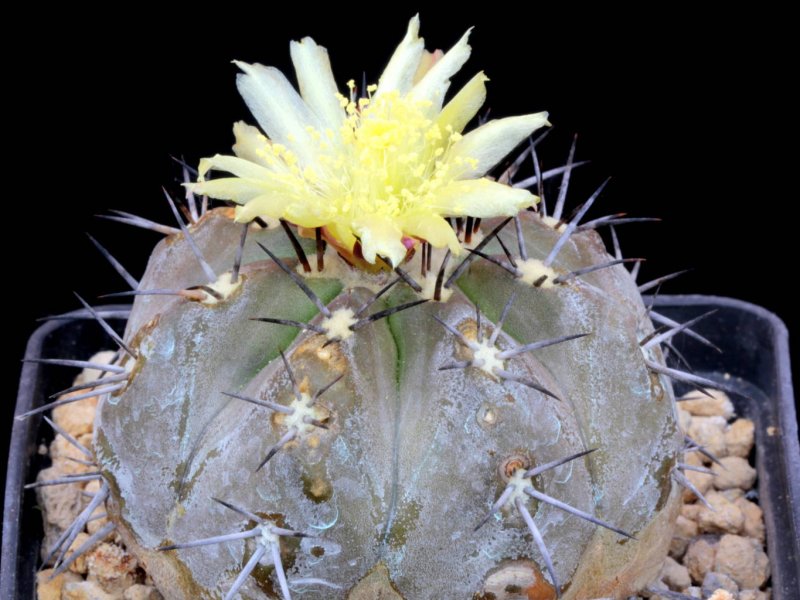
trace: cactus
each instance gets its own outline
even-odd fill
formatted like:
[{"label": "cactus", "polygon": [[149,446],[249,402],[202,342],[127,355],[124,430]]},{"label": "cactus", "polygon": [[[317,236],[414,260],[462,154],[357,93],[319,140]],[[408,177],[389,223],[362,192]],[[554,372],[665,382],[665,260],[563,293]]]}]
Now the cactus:
[{"label": "cactus", "polygon": [[[339,94],[325,50],[309,39],[291,45],[300,95],[277,69],[240,63],[239,89],[261,128],[236,123],[234,155],[205,158],[195,172],[186,164],[186,205],[179,208],[167,193],[178,227],[119,212],[110,219],[165,233],[138,282],[97,241],[92,241],[129,284],[135,302],[123,336],[115,333],[87,302],[80,300],[120,347],[114,364],[104,366],[56,360],[52,363],[100,368],[104,375],[54,405],[102,393],[93,449],[82,448],[97,466],[102,489],[50,552],[62,571],[76,555],[66,551],[97,505],[106,501],[114,526],[168,598],[350,598],[565,598],[628,597],[655,578],[668,546],[684,478],[679,457],[686,441],[677,426],[670,378],[700,387],[708,381],[666,365],[661,346],[693,325],[670,322],[644,305],[640,294],[667,278],[641,285],[620,250],[613,226],[637,220],[616,216],[584,220],[605,184],[568,217],[565,208],[575,146],[563,167],[541,172],[534,132],[548,124],[544,113],[491,121],[461,135],[485,100],[485,77],[480,72],[445,104],[449,80],[470,55],[466,35],[446,54],[425,52],[416,17],[377,84]],[[541,191],[544,180],[561,176],[559,195],[548,213]],[[596,230],[609,226],[615,253],[610,256]],[[83,545],[89,547],[110,532],[105,527]],[[517,178],[530,161],[533,175]],[[209,178],[211,171],[225,171],[232,176]],[[503,161],[521,143],[521,155]]]}]

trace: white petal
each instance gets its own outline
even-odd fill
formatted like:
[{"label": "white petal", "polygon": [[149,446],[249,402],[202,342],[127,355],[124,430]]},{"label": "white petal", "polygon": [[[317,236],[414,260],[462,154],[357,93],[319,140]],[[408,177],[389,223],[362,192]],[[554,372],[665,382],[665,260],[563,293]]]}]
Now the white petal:
[{"label": "white petal", "polygon": [[292,41],[290,45],[291,56],[295,69],[301,94],[308,106],[316,115],[324,127],[338,133],[345,116],[342,108],[337,97],[338,90],[333,75],[327,50],[323,47],[316,44],[313,39],[307,37],[299,42]]},{"label": "white petal", "polygon": [[284,199],[273,194],[267,194],[257,197],[249,201],[246,205],[236,207],[235,216],[236,222],[247,222],[251,221],[257,217],[281,218],[286,207],[286,203]]},{"label": "white petal", "polygon": [[413,79],[413,84],[416,85],[432,67],[435,63],[443,57],[444,53],[441,49],[437,49],[432,52],[424,50],[416,72]]},{"label": "white petal", "polygon": [[460,133],[469,122],[477,113],[484,102],[486,97],[486,88],[485,83],[488,79],[482,71],[476,75],[465,85],[459,91],[444,107],[437,119],[437,123],[443,131],[449,124],[454,131]]},{"label": "white petal", "polygon": [[272,172],[265,167],[238,157],[222,155],[217,154],[210,158],[202,158],[199,164],[199,178],[202,181],[206,173],[211,169],[226,171],[233,174],[238,177],[259,180],[268,180],[272,179]]},{"label": "white petal", "polygon": [[206,195],[217,199],[230,200],[243,204],[265,193],[274,191],[272,187],[261,180],[246,179],[233,177],[216,179],[186,185],[191,191],[197,194]]},{"label": "white petal", "polygon": [[334,217],[336,213],[335,209],[318,197],[314,196],[308,196],[296,200],[288,204],[283,215],[288,221],[299,226],[309,228],[314,228],[323,226],[330,222]]},{"label": "white petal", "polygon": [[355,234],[360,239],[363,258],[368,262],[375,264],[378,256],[384,257],[394,266],[398,266],[403,260],[407,253],[407,248],[401,243],[402,231],[393,220],[383,216],[369,215],[353,221],[352,228]]},{"label": "white petal", "polygon": [[255,127],[240,121],[233,124],[233,129],[235,141],[233,149],[236,156],[243,159],[260,165],[269,169],[264,157],[269,151],[269,140]]},{"label": "white petal", "polygon": [[402,216],[400,220],[400,225],[405,235],[416,237],[426,241],[435,247],[448,247],[454,255],[460,254],[461,247],[455,232],[451,225],[439,215],[429,211],[419,211]]},{"label": "white petal", "polygon": [[430,100],[437,112],[443,104],[444,97],[449,86],[451,77],[460,70],[471,54],[471,48],[467,42],[471,31],[471,28],[462,37],[441,59],[437,61],[411,91],[411,96],[418,100]]},{"label": "white petal", "polygon": [[514,216],[520,211],[534,204],[537,200],[536,196],[525,190],[512,187],[486,179],[454,181],[437,192],[435,199],[425,206],[443,215],[452,216],[471,216],[481,218],[488,218],[504,216]]},{"label": "white petal", "polygon": [[415,15],[410,21],[404,38],[396,49],[379,79],[378,88],[374,95],[376,97],[381,94],[390,91],[397,90],[402,94],[406,93],[412,88],[413,79],[419,65],[424,49],[424,40],[418,36],[419,28],[419,15]]},{"label": "white petal", "polygon": [[306,129],[309,125],[319,130],[320,122],[312,112],[291,84],[279,70],[258,64],[249,64],[238,61],[233,61],[245,72],[237,76],[237,87],[245,102],[263,130],[272,141],[281,143],[292,150],[304,166],[314,164],[316,154],[315,147]]},{"label": "white petal", "polygon": [[458,178],[463,179],[473,178],[482,176],[498,163],[526,138],[542,126],[549,125],[547,119],[548,113],[541,112],[533,114],[506,118],[491,121],[467,134],[460,140],[454,144],[447,156],[448,160],[464,159],[468,162],[476,161],[475,165],[465,163]]}]

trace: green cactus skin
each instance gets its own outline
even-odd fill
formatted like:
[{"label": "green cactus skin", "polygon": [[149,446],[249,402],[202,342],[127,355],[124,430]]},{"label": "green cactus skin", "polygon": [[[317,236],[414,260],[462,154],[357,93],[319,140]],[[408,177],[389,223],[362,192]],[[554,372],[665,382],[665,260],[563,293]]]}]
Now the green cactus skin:
[{"label": "green cactus skin", "polygon": [[[512,501],[475,532],[517,467],[530,468],[594,448],[592,453],[534,477],[532,487],[634,535],[632,540],[530,497],[524,500],[552,558],[563,598],[627,597],[654,579],[666,553],[680,493],[670,478],[682,445],[670,383],[647,368],[646,359],[663,365],[660,349],[639,347],[653,329],[634,281],[620,264],[548,288],[528,285],[486,260],[476,259],[455,281],[445,302],[430,301],[364,325],[335,343],[313,331],[250,320],[263,316],[321,325],[324,317],[294,281],[259,249],[257,240],[294,269],[296,257],[281,228],[263,230],[253,224],[246,246],[241,286],[226,300],[211,306],[174,296],[137,296],[124,339],[138,352],[128,387],[100,404],[94,451],[111,490],[110,511],[127,544],[141,560],[167,599],[223,598],[257,547],[252,539],[161,552],[160,547],[253,528],[254,522],[212,500],[233,502],[280,526],[320,537],[280,538],[281,560],[292,589],[303,589],[303,598],[402,598],[407,599],[555,597],[544,559]],[[548,389],[557,399],[520,383],[501,380],[476,367],[438,369],[473,356],[436,318],[474,340],[478,305],[484,334],[491,333],[511,295],[515,297],[495,344],[501,351],[532,342],[577,334],[588,335],[506,359],[504,370]],[[324,270],[304,280],[330,310],[359,307],[394,274],[351,273],[329,251]],[[183,233],[163,239],[153,253],[139,289],[186,288],[206,279]],[[288,406],[295,402],[282,350],[302,391],[312,394],[334,381],[311,413],[328,428],[309,426],[258,470],[269,450],[288,432],[287,415],[222,394],[231,392]],[[208,213],[190,232],[217,274],[231,268],[242,230],[222,209]],[[552,266],[561,274],[612,260],[594,230],[572,234]],[[519,215],[529,257],[544,259],[561,234],[532,211]],[[282,598],[269,552],[239,591],[242,598]],[[419,299],[410,286],[400,282],[371,306],[366,315]],[[494,240],[483,249],[491,257],[506,259]],[[419,279],[419,257],[403,268]],[[292,584],[313,578],[335,585]],[[514,245],[512,226],[500,234]],[[483,222],[484,233],[497,223]]]}]

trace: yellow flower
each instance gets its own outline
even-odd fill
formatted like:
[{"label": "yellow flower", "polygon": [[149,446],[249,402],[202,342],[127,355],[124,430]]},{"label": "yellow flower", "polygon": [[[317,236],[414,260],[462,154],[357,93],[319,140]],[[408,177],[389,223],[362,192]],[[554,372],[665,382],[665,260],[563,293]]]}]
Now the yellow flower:
[{"label": "yellow flower", "polygon": [[[379,256],[398,266],[418,239],[459,254],[461,245],[445,217],[469,216],[483,218],[513,215],[537,201],[530,193],[482,177],[534,130],[548,124],[546,112],[494,120],[462,136],[461,132],[485,101],[485,76],[479,72],[443,107],[450,79],[469,58],[468,31],[448,53],[427,53],[418,34],[420,20],[415,16],[377,83],[368,87],[365,96],[356,97],[354,82],[348,82],[348,96],[338,93],[326,50],[308,37],[289,46],[301,93],[275,68],[236,62],[243,72],[237,76],[237,87],[262,130],[240,122],[234,125],[234,156],[217,155],[200,161],[200,180],[191,186],[195,192],[238,203],[236,221],[247,222],[257,217],[283,218],[301,228],[321,228],[326,239],[344,253],[374,264]],[[225,171],[234,176],[206,181],[204,177],[210,169]]]}]

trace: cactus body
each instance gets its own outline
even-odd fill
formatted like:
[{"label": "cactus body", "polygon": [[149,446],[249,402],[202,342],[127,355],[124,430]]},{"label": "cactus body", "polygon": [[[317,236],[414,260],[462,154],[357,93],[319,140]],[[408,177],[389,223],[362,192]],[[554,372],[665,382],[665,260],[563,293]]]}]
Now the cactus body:
[{"label": "cactus body", "polygon": [[[451,286],[447,300],[422,304],[360,327],[345,339],[330,343],[324,334],[249,319],[274,316],[319,325],[325,318],[294,281],[253,243],[247,246],[241,286],[227,300],[211,306],[174,297],[142,296],[137,299],[126,336],[140,353],[130,385],[101,406],[95,452],[111,485],[115,518],[167,598],[223,597],[256,548],[252,539],[162,552],[157,547],[253,528],[252,521],[212,500],[222,498],[286,528],[320,536],[280,539],[280,551],[289,581],[323,579],[337,588],[301,584],[305,597],[512,598],[506,588],[528,590],[529,597],[555,597],[544,560],[512,500],[478,530],[474,531],[518,469],[529,469],[593,448],[594,452],[531,478],[532,487],[634,535],[629,539],[529,496],[521,496],[547,547],[566,598],[621,596],[636,590],[654,576],[666,550],[678,495],[669,478],[680,446],[671,389],[647,369],[644,360],[662,361],[658,349],[643,351],[638,342],[653,330],[629,273],[618,265],[548,288],[523,283],[488,261],[475,261]],[[473,367],[439,370],[450,363],[474,359],[475,351],[462,345],[434,316],[470,340],[476,340],[476,305],[480,308],[482,336],[489,337],[512,293],[515,297],[494,345],[502,351],[536,341],[580,334],[588,335],[505,359],[502,370],[547,390],[551,395]],[[328,268],[304,280],[331,311],[348,307],[356,311],[392,273],[343,272],[328,256]],[[178,236],[163,241],[154,253],[140,288],[187,287],[204,277],[185,240]],[[337,379],[310,414],[327,427],[301,426],[298,435],[257,471],[269,450],[289,432],[289,416],[224,394],[229,393],[298,407],[280,350],[284,351],[301,394],[311,395]],[[192,236],[220,273],[232,261],[240,230],[223,212],[213,211],[194,228]],[[610,260],[593,231],[572,235],[553,267],[561,274]],[[560,235],[534,213],[520,215],[529,258],[544,258]],[[278,581],[269,555],[240,590],[244,598],[278,597]],[[280,229],[254,231],[251,235],[293,268],[297,262]],[[370,314],[420,297],[400,283],[368,309]],[[490,256],[504,257],[495,241],[484,247]],[[419,268],[417,257],[407,265],[409,273]]]}]

